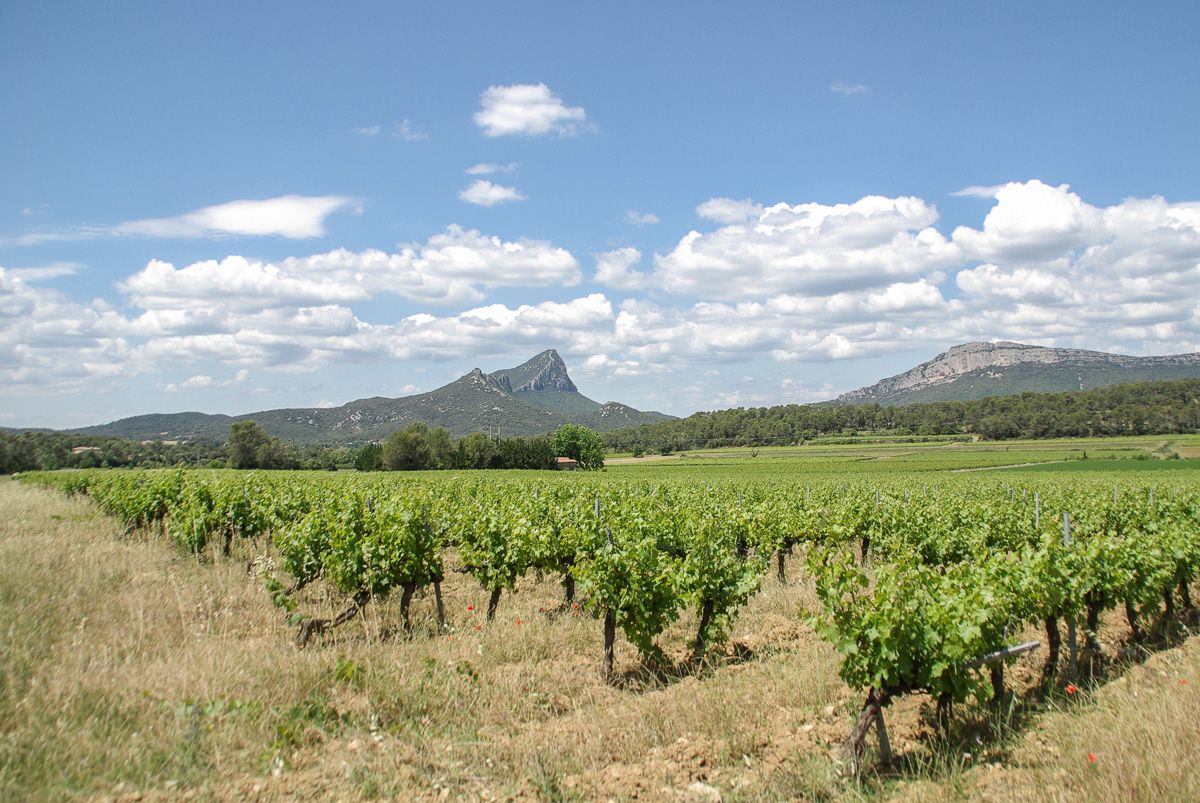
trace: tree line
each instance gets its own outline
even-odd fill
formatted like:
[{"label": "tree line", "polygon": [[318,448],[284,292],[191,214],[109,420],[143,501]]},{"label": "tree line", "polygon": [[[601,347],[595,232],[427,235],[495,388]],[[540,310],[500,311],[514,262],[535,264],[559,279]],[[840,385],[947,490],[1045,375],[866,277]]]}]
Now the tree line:
[{"label": "tree line", "polygon": [[921,403],[904,406],[814,404],[735,409],[696,413],[690,417],[606,433],[603,440],[608,451],[642,453],[739,446],[796,445],[820,437],[869,433],[920,436],[977,435],[990,440],[1118,436],[1200,432],[1200,379],[1135,383],[1064,393],[1026,393],[973,400]]},{"label": "tree line", "polygon": [[328,470],[346,469],[373,470],[490,469],[556,469],[558,457],[572,457],[583,468],[603,468],[603,441],[600,435],[585,427],[569,424],[548,436],[494,438],[478,431],[455,441],[445,429],[416,422],[392,434],[385,442],[358,446],[292,446],[272,436],[253,420],[233,422],[227,443],[212,441],[180,442],[143,441],[46,431],[0,432],[0,475],[26,471],[97,468],[154,468],[178,466],[249,469]]},{"label": "tree line", "polygon": [[558,457],[571,457],[584,469],[598,469],[603,467],[603,438],[596,432],[576,424],[566,424],[550,436],[494,438],[482,432],[475,432],[455,441],[443,427],[431,428],[419,420],[394,433],[383,444],[368,444],[359,449],[354,458],[354,467],[361,471],[386,470],[499,469],[553,470],[558,468]]}]

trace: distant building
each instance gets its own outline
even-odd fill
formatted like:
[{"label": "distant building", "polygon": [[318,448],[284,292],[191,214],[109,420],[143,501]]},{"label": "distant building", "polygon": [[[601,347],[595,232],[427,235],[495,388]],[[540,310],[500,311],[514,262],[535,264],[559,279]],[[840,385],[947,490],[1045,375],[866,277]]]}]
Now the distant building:
[{"label": "distant building", "polygon": [[557,469],[562,470],[577,470],[579,467],[578,461],[572,458],[560,456],[556,458]]},{"label": "distant building", "polygon": [[97,453],[102,451],[101,447],[91,446],[78,446],[71,449],[72,454],[79,454],[89,452],[95,452]]}]

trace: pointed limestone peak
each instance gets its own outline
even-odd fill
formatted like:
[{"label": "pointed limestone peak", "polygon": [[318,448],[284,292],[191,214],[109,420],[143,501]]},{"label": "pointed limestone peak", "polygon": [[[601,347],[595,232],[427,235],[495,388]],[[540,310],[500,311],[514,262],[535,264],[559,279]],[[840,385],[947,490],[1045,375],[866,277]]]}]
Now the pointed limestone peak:
[{"label": "pointed limestone peak", "polygon": [[555,349],[549,349],[540,353],[519,366],[494,372],[491,376],[499,382],[502,377],[509,382],[512,392],[516,393],[553,390],[577,392],[577,388],[569,376],[564,361]]}]

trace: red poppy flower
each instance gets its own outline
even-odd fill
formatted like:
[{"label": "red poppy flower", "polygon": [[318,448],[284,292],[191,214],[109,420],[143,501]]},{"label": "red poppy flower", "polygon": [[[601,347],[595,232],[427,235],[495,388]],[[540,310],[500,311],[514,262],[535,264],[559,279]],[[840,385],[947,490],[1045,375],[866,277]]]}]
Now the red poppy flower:
[{"label": "red poppy flower", "polygon": [[516,625],[520,625],[522,624],[522,620],[520,619],[516,619]]},{"label": "red poppy flower", "polygon": [[1088,757],[1089,762],[1091,763],[1095,763],[1096,761],[1096,756],[1093,752],[1089,752]]},{"label": "red poppy flower", "polygon": [[473,612],[475,610],[475,606],[473,605],[468,605],[467,607],[467,611],[469,612]]},{"label": "red poppy flower", "polygon": [[1072,684],[1068,684],[1065,688],[1066,692],[1070,695],[1074,695],[1078,690],[1078,688]]}]

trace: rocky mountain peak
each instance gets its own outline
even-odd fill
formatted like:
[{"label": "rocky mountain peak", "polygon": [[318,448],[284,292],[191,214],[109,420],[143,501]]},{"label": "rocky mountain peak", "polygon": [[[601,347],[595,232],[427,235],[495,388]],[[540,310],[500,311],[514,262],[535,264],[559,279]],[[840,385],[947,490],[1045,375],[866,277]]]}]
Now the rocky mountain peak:
[{"label": "rocky mountain peak", "polygon": [[520,366],[495,373],[493,377],[507,381],[512,392],[519,393],[555,390],[576,393],[578,388],[569,377],[565,363],[555,349],[549,349],[539,354]]},{"label": "rocky mountain peak", "polygon": [[953,398],[976,398],[1028,391],[1048,392],[1085,389],[1123,381],[1184,378],[1194,375],[1200,366],[1200,354],[1185,354],[1155,357],[1139,357],[1079,349],[1045,347],[1006,341],[970,342],[954,346],[930,360],[904,372],[838,397],[837,403],[881,402],[891,404],[943,400]]}]

